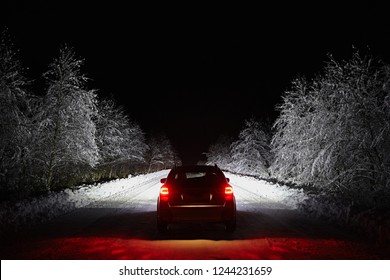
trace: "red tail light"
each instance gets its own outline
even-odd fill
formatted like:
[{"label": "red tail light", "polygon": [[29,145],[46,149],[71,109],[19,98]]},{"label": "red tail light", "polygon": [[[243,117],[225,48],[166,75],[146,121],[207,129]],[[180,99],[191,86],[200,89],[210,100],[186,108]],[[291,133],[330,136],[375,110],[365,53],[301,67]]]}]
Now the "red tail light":
[{"label": "red tail light", "polygon": [[233,190],[232,186],[228,185],[226,187],[225,185],[224,195],[225,193],[225,198],[226,200],[230,200],[233,199]]},{"label": "red tail light", "polygon": [[168,187],[166,186],[162,186],[160,189],[160,199],[163,201],[168,201],[169,191]]}]

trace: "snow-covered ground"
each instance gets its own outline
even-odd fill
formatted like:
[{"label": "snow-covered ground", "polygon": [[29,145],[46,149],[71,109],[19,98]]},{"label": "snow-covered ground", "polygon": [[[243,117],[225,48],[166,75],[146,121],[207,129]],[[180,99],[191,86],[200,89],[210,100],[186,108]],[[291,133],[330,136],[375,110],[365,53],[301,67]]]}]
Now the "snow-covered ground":
[{"label": "snow-covered ground", "polygon": [[168,170],[164,170],[154,173],[119,179],[108,182],[91,185],[84,185],[78,186],[72,189],[68,189],[60,192],[52,192],[43,196],[24,200],[14,203],[4,202],[0,204],[0,233],[7,232],[17,231],[46,221],[58,216],[69,212],[81,207],[85,207],[102,199],[106,199],[111,196],[120,196],[120,194],[129,188],[136,188],[146,182],[162,176],[163,174],[167,174]]},{"label": "snow-covered ground", "polygon": [[[0,206],[0,227],[1,233],[13,232],[18,231],[49,220],[55,217],[72,211],[79,208],[86,207],[94,203],[114,197],[117,199],[122,193],[131,188],[142,194],[142,189],[136,190],[141,186],[148,181],[152,181],[167,175],[168,170],[164,170],[158,172],[115,180],[108,182],[91,185],[83,185],[72,189],[68,189],[61,192],[52,192],[44,196],[23,200],[15,203],[3,202]],[[303,213],[316,218],[326,219],[340,224],[349,222],[351,224],[360,228],[364,231],[368,231],[377,236],[383,240],[389,240],[390,232],[390,220],[383,217],[377,217],[371,213],[363,213],[355,216],[351,215],[349,208],[343,205],[338,204],[334,201],[318,196],[306,194],[303,189],[291,188],[287,186],[268,182],[250,177],[226,173],[235,189],[235,194],[238,199],[245,192],[252,192],[253,196],[254,202],[262,202],[267,201],[267,208],[277,208],[280,204],[285,208],[296,209]],[[238,186],[246,186],[245,190]],[[241,205],[238,207],[245,207],[245,205]]]},{"label": "snow-covered ground", "polygon": [[[260,198],[262,203],[267,202],[267,207],[273,207],[268,203],[272,202],[275,207],[278,207],[281,203],[285,209],[298,209],[300,204],[304,202],[308,198],[302,189],[293,189],[283,185],[270,183],[263,180],[259,180],[249,176],[243,176],[225,172],[226,177],[230,178],[230,183],[235,187],[234,189],[236,197],[239,198],[243,192],[247,192],[250,191],[253,195],[254,199],[259,200]],[[245,189],[242,188],[238,186],[245,186]]]}]

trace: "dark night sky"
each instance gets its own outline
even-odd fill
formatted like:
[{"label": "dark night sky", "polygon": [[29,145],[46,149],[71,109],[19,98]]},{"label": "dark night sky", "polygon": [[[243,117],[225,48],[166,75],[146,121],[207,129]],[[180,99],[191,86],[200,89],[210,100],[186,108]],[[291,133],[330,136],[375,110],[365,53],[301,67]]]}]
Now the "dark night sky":
[{"label": "dark night sky", "polygon": [[279,1],[272,5],[242,6],[206,6],[187,5],[157,6],[151,3],[142,7],[122,4],[78,1],[8,1],[2,9],[1,23],[9,28],[25,66],[29,67],[27,74],[32,78],[38,79],[58,52],[60,46],[65,42],[74,47],[77,55],[85,59],[84,71],[91,80],[90,87],[98,89],[100,95],[113,96],[141,126],[147,133],[157,130],[165,131],[183,156],[191,158],[206,150],[209,143],[221,134],[236,135],[242,127],[244,119],[252,116],[274,120],[278,116],[274,106],[281,101],[280,96],[289,87],[292,80],[299,75],[310,77],[321,71],[329,53],[339,60],[349,59],[355,45],[363,55],[367,52],[390,63],[390,28],[386,6],[370,1],[351,2],[342,6],[326,1],[315,1],[311,4],[288,4]]}]

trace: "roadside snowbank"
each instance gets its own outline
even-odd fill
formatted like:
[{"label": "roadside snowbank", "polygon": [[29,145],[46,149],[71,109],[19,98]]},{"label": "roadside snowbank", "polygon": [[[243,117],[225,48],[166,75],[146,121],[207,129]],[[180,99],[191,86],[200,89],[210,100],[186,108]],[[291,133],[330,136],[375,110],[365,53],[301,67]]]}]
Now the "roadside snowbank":
[{"label": "roadside snowbank", "polygon": [[[225,172],[226,176],[231,180],[229,181],[233,184],[238,183],[238,185],[242,185],[249,189],[253,192],[254,198],[262,198],[278,203],[282,204],[287,207],[291,209],[298,209],[299,205],[305,201],[308,198],[303,189],[292,189],[285,185],[271,183],[264,180],[253,178],[255,177],[232,174],[234,173]],[[240,188],[236,188],[235,191],[236,195],[239,195],[241,191]]]},{"label": "roadside snowbank", "polygon": [[388,211],[373,209],[369,209],[365,210],[359,209],[352,204],[343,203],[336,199],[325,195],[312,195],[308,195],[308,198],[299,205],[299,210],[303,213],[314,218],[325,220],[336,225],[350,228],[361,234],[362,234],[374,240],[378,243],[386,243],[390,242],[390,212]]},{"label": "roadside snowbank", "polygon": [[[385,243],[390,241],[390,212],[384,212],[373,209],[363,211],[357,208],[353,205],[348,204],[337,199],[325,195],[309,193],[302,188],[292,188],[282,184],[268,182],[264,180],[257,179],[251,176],[238,175],[226,172],[232,182],[237,181],[248,186],[255,194],[273,201],[276,201],[290,207],[292,209],[297,209],[301,213],[316,219],[320,219],[339,226],[351,228],[357,232],[371,238],[379,243]],[[234,191],[239,193],[239,188]]]},{"label": "roadside snowbank", "polygon": [[91,185],[84,185],[78,186],[72,189],[67,189],[60,192],[51,192],[43,196],[26,199],[14,203],[8,202],[2,202],[0,205],[0,235],[12,232],[16,232],[22,229],[28,228],[51,219],[55,217],[66,213],[78,208],[85,207],[103,198],[117,194],[129,188],[134,188],[143,183],[164,175],[168,172],[165,170],[154,173],[119,179],[108,182]]}]

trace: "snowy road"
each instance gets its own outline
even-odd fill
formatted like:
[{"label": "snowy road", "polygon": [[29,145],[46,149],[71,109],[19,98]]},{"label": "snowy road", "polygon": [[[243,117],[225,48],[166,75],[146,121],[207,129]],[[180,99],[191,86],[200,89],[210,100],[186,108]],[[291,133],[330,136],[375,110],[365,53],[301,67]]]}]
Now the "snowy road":
[{"label": "snowy road", "polygon": [[91,197],[91,202],[28,231],[2,241],[1,259],[389,259],[389,252],[380,250],[368,242],[360,240],[354,234],[339,230],[329,225],[302,216],[296,209],[296,204],[304,196],[301,192],[250,178],[227,174],[235,190],[238,214],[237,221],[237,230],[233,233],[226,233],[222,225],[171,225],[167,234],[157,232],[155,222],[156,200],[160,185],[159,179],[167,175],[167,170],[142,176],[142,180],[123,179],[114,184],[106,183],[87,193]]}]

